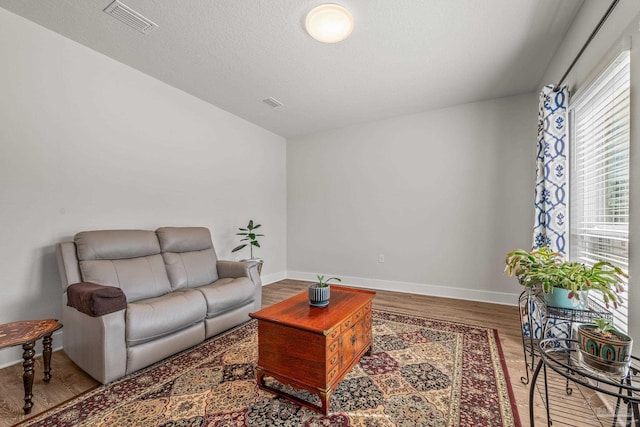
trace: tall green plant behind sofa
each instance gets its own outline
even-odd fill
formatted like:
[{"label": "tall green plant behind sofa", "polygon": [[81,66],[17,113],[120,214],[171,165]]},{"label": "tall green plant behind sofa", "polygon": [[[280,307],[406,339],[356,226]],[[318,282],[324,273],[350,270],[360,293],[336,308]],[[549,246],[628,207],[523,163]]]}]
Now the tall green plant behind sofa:
[{"label": "tall green plant behind sofa", "polygon": [[201,227],[165,227],[154,230],[110,230],[88,231],[77,233],[73,241],[59,243],[56,248],[63,289],[63,344],[65,353],[81,368],[101,383],[107,383],[152,364],[248,320],[248,314],[261,308],[261,282],[256,263],[217,260],[209,229]]}]

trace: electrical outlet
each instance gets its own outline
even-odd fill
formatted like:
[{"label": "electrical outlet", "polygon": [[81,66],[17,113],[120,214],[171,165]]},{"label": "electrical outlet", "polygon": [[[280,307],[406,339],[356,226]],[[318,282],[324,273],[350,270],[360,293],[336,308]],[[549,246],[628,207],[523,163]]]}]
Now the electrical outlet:
[{"label": "electrical outlet", "polygon": [[380,254],[378,257],[378,262],[380,263],[384,263],[385,261],[385,259],[384,254]]}]

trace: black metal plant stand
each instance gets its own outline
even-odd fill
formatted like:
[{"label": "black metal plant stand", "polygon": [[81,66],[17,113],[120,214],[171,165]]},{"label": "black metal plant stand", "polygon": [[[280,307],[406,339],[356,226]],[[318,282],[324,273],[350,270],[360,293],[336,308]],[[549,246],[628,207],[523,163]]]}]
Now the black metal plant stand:
[{"label": "black metal plant stand", "polygon": [[[572,338],[572,331],[574,324],[592,323],[599,318],[603,318],[613,321],[612,313],[594,300],[588,299],[584,309],[572,309],[549,306],[545,303],[542,290],[538,287],[525,289],[519,296],[519,306],[526,376],[521,376],[521,382],[526,385],[530,380],[530,373],[536,366],[536,359],[539,355],[539,342],[546,338]],[[571,394],[572,390],[568,385],[567,381],[566,393]]]},{"label": "black metal plant stand", "polygon": [[547,385],[547,370],[550,369],[570,381],[585,387],[616,398],[615,411],[613,415],[612,426],[617,426],[621,411],[622,404],[627,406],[625,425],[640,426],[640,359],[631,356],[631,363],[628,372],[625,376],[606,374],[585,367],[580,363],[578,345],[577,340],[567,339],[549,338],[539,341],[539,361],[534,370],[529,395],[529,407],[530,425],[534,426],[534,394],[535,385],[541,369],[543,370],[545,393],[545,402],[548,426],[551,425],[549,397]]},{"label": "black metal plant stand", "polygon": [[534,371],[536,355],[539,341],[543,335],[542,326],[544,323],[544,315],[546,307],[541,297],[541,293],[539,289],[531,288],[527,288],[519,295],[519,308],[521,324],[521,331],[525,364],[526,377],[522,376],[520,380],[525,385],[530,382],[529,371]]}]

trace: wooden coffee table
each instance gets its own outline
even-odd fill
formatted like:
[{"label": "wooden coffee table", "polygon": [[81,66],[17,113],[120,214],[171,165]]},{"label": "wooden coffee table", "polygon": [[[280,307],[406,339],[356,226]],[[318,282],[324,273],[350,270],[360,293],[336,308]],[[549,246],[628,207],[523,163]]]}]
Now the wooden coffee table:
[{"label": "wooden coffee table", "polygon": [[47,382],[51,379],[51,371],[50,364],[52,352],[52,333],[62,327],[61,323],[54,319],[46,319],[42,320],[35,320],[19,321],[0,325],[0,348],[22,345],[23,349],[24,368],[23,379],[25,394],[24,398],[25,404],[23,408],[25,414],[29,414],[33,405],[32,400],[32,389],[34,374],[34,363],[33,358],[35,353],[34,348],[36,340],[43,338],[43,351],[44,381]]},{"label": "wooden coffee table", "polygon": [[[363,354],[372,352],[372,302],[375,292],[332,285],[329,305],[325,307],[310,307],[306,291],[281,302],[249,315],[258,320],[259,354],[257,372],[257,382],[259,387],[326,415],[329,411],[330,397],[335,388],[358,361]],[[321,406],[306,401],[265,384],[264,376],[269,376],[281,383],[290,385],[295,388],[306,390],[319,396],[321,402]]]}]

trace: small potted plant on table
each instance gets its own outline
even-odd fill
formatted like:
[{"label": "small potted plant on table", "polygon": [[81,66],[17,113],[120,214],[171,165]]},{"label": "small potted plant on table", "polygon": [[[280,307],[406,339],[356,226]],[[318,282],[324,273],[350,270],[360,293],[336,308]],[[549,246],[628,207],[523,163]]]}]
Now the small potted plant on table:
[{"label": "small potted plant on table", "polygon": [[261,227],[261,224],[254,224],[253,220],[249,220],[249,224],[245,227],[239,228],[240,232],[236,233],[236,235],[244,237],[239,241],[248,243],[242,243],[234,248],[233,248],[231,252],[236,252],[248,246],[249,246],[250,250],[250,259],[245,259],[242,261],[252,261],[257,262],[258,274],[260,274],[262,269],[263,264],[263,260],[259,258],[254,258],[253,253],[253,247],[261,248],[260,244],[257,238],[260,237],[264,237],[264,235],[255,233],[254,229],[255,230]]},{"label": "small potted plant on table", "polygon": [[337,277],[332,277],[325,280],[324,275],[317,275],[318,282],[309,285],[308,293],[309,297],[310,305],[314,307],[325,307],[329,304],[330,292],[330,287],[328,283],[331,280],[335,280],[341,282],[341,279]]}]

